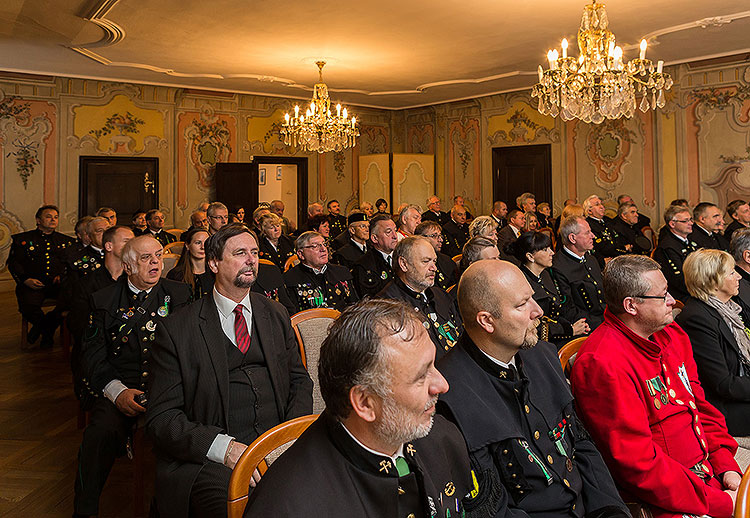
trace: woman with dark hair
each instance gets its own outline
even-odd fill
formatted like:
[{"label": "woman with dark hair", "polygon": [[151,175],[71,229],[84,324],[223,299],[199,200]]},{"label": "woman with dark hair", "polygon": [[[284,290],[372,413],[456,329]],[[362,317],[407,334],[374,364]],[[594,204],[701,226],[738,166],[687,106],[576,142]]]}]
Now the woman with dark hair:
[{"label": "woman with dark hair", "polygon": [[388,205],[387,201],[382,198],[379,198],[375,203],[376,210],[376,214],[388,214],[387,211]]},{"label": "woman with dark hair", "polygon": [[243,206],[239,205],[235,205],[232,210],[232,214],[236,215],[237,219],[239,223],[245,223],[245,210]]},{"label": "woman with dark hair", "polygon": [[258,223],[260,229],[259,240],[259,255],[261,259],[271,260],[283,273],[286,262],[290,257],[296,255],[294,242],[288,237],[282,233],[282,220],[276,214],[268,213],[261,216]]},{"label": "woman with dark hair", "polygon": [[531,231],[522,233],[517,240],[507,247],[506,252],[517,259],[526,278],[534,291],[533,298],[537,302],[544,312],[538,329],[540,339],[554,343],[558,348],[576,336],[587,334],[590,330],[584,318],[571,323],[564,313],[563,300],[559,291],[549,272],[554,254],[550,237],[543,233]]},{"label": "woman with dark hair", "polygon": [[132,220],[132,229],[135,236],[142,235],[147,232],[146,211],[138,209],[133,215]]},{"label": "woman with dark hair", "polygon": [[184,246],[180,258],[173,268],[165,275],[169,279],[185,283],[191,286],[193,294],[193,300],[197,300],[206,294],[211,292],[214,282],[213,276],[209,269],[206,267],[204,245],[209,236],[207,231],[201,228],[197,228],[185,232],[184,237]]}]

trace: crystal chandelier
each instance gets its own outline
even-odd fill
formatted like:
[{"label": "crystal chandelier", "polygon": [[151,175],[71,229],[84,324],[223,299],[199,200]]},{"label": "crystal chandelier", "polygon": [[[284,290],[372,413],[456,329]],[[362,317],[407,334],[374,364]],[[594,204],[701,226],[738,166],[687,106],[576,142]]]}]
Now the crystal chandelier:
[{"label": "crystal chandelier", "polygon": [[299,116],[299,106],[295,105],[293,118],[287,113],[280,132],[286,145],[301,147],[303,151],[315,151],[322,153],[333,151],[339,151],[355,145],[356,139],[360,134],[356,124],[356,117],[348,118],[347,109],[338,104],[336,106],[336,114],[332,115],[330,108],[331,103],[328,93],[328,86],[323,82],[322,73],[325,61],[316,62],[319,69],[320,80],[314,87],[312,101],[304,116]]},{"label": "crystal chandelier", "polygon": [[564,38],[561,43],[562,55],[555,49],[548,52],[549,70],[538,67],[539,81],[533,88],[531,96],[539,98],[538,109],[542,114],[554,117],[559,115],[566,121],[577,118],[585,122],[598,124],[607,119],[633,116],[637,107],[636,96],[641,98],[638,107],[644,112],[665,106],[664,91],[670,89],[673,83],[669,74],[663,72],[663,61],[659,60],[656,66],[646,56],[647,40],[641,40],[639,58],[623,63],[622,49],[615,45],[615,37],[608,29],[608,20],[605,6],[593,0],[592,4],[585,6],[581,24],[578,34],[579,58],[567,56],[568,42]]}]

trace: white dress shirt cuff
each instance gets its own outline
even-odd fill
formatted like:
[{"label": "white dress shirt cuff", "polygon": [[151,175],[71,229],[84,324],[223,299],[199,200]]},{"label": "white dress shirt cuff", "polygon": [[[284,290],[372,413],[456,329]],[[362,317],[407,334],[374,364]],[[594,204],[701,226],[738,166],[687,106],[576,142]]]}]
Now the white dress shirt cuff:
[{"label": "white dress shirt cuff", "polygon": [[114,404],[117,398],[122,392],[128,388],[118,379],[114,379],[108,383],[105,387],[103,391],[105,396]]},{"label": "white dress shirt cuff", "polygon": [[218,434],[212,443],[206,455],[209,460],[220,464],[224,464],[224,459],[230,442],[236,438],[225,434]]}]

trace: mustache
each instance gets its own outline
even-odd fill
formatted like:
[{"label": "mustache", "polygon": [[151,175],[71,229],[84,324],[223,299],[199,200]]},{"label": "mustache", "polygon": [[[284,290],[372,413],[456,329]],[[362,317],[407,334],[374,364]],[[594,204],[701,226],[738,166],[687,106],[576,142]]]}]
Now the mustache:
[{"label": "mustache", "polygon": [[436,395],[425,405],[424,410],[424,411],[428,411],[427,410],[438,402],[438,396]]}]

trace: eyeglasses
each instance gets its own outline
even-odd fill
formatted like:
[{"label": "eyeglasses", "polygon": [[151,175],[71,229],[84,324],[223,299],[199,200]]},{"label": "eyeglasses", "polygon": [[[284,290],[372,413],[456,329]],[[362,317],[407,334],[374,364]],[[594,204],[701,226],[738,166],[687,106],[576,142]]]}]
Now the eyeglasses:
[{"label": "eyeglasses", "polygon": [[441,233],[435,233],[431,234],[426,234],[422,237],[424,237],[432,239],[443,239],[443,237]]},{"label": "eyeglasses", "polygon": [[683,223],[692,222],[694,221],[693,218],[689,218],[689,219],[682,220],[678,220],[676,219],[672,220],[673,222],[678,223]]},{"label": "eyeglasses", "polygon": [[634,296],[633,298],[648,299],[658,299],[664,301],[666,304],[666,300],[671,297],[670,292],[665,292],[667,293],[663,296],[647,295]]},{"label": "eyeglasses", "polygon": [[324,243],[316,243],[318,244],[307,245],[300,248],[306,249],[310,249],[318,251],[326,249],[326,244]]}]

